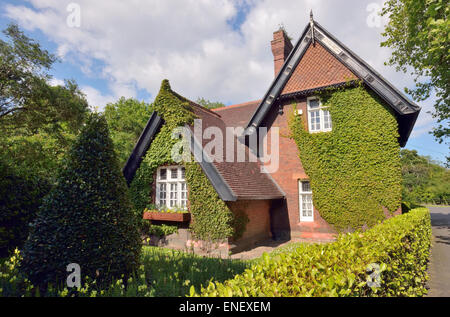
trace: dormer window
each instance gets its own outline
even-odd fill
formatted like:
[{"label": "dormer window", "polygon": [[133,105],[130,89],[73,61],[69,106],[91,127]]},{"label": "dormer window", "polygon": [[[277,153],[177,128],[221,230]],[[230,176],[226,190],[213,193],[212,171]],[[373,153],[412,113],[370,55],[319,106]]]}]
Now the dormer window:
[{"label": "dormer window", "polygon": [[313,133],[320,132],[327,132],[332,130],[332,126],[330,113],[327,108],[322,106],[320,99],[317,97],[307,97],[308,120],[309,132]]},{"label": "dormer window", "polygon": [[157,168],[156,183],[156,204],[159,208],[163,209],[167,208],[172,209],[187,209],[187,187],[185,177],[185,168],[182,166],[166,166]]}]

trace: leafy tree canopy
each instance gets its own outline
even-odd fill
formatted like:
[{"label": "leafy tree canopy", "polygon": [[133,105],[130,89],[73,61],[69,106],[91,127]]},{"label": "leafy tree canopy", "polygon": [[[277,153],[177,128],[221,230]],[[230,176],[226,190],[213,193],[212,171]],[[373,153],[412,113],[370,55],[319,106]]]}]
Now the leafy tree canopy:
[{"label": "leafy tree canopy", "polygon": [[401,152],[401,157],[403,184],[403,188],[402,195],[404,200],[413,203],[425,203],[448,204],[450,203],[450,171],[432,160],[428,157],[419,155],[415,150],[402,149]]},{"label": "leafy tree canopy", "polygon": [[27,37],[16,24],[11,24],[3,32],[6,36],[6,41],[0,39],[0,154],[6,163],[15,167],[17,174],[28,175],[34,174],[48,178],[52,176],[63,152],[67,150],[75,136],[79,131],[89,110],[87,101],[76,83],[72,80],[67,80],[63,86],[52,86],[48,83],[51,78],[49,72],[53,64],[57,61],[56,57],[45,50],[35,41]]},{"label": "leafy tree canopy", "polygon": [[111,137],[113,141],[116,153],[117,153],[121,167],[123,167],[132,151],[152,112],[152,105],[132,98],[128,99],[122,97],[117,102],[107,104],[104,111],[104,114],[111,132]]},{"label": "leafy tree canopy", "polygon": [[450,7],[448,0],[428,0],[424,1],[410,0],[387,0],[381,14],[390,18],[383,34],[386,39],[381,45],[393,49],[392,55],[387,64],[396,65],[397,69],[406,73],[410,67],[416,83],[415,89],[405,89],[418,101],[422,101],[430,97],[434,90],[438,99],[434,105],[435,109],[433,114],[441,124],[433,132],[434,136],[441,142],[450,134],[448,123],[450,113],[449,108],[450,76],[450,22],[448,18]]},{"label": "leafy tree canopy", "polygon": [[210,109],[214,109],[223,107],[227,106],[224,103],[220,102],[218,102],[210,101],[204,98],[198,98],[196,101],[196,103],[206,108]]},{"label": "leafy tree canopy", "polygon": [[32,134],[37,129],[43,127],[47,129],[59,129],[59,121],[70,122],[69,128],[78,127],[88,109],[88,105],[83,95],[74,81],[66,81],[65,86],[51,87],[48,82],[52,78],[48,73],[56,59],[56,57],[40,47],[39,43],[27,37],[16,24],[11,24],[3,32],[9,41],[0,40],[0,120],[2,129],[9,131],[24,127]]}]

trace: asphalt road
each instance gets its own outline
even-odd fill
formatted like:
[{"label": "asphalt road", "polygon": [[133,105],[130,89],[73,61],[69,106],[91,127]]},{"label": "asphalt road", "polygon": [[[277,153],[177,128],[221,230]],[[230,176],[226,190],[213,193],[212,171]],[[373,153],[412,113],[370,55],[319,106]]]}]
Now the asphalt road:
[{"label": "asphalt road", "polygon": [[450,297],[450,207],[427,207],[430,209],[432,226],[433,240],[432,244],[431,255],[428,272],[430,277],[428,284],[429,289],[428,296],[433,297]]}]

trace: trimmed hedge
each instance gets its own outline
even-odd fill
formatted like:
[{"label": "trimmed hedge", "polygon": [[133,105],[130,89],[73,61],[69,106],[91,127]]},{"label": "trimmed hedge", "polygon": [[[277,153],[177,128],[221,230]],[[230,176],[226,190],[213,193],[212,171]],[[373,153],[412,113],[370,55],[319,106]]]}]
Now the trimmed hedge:
[{"label": "trimmed hedge", "polygon": [[107,282],[122,275],[128,276],[137,270],[139,265],[141,246],[141,241],[137,228],[137,220],[133,214],[124,177],[121,172],[104,117],[98,114],[91,114],[76,141],[65,157],[57,178],[57,183],[45,198],[33,223],[23,249],[23,260],[21,264],[21,270],[35,286],[39,285],[44,291],[48,283],[56,285],[65,281],[67,275],[66,266],[72,262],[80,265],[82,274],[98,281]]},{"label": "trimmed hedge", "polygon": [[[223,283],[212,282],[198,294],[192,287],[190,296],[271,296],[418,296],[426,294],[425,284],[427,279],[426,270],[431,240],[431,228],[429,212],[426,208],[419,208],[410,211],[409,213],[391,218],[367,231],[341,235],[336,242],[328,244],[302,244],[294,252],[278,254],[274,258],[265,253],[262,260],[243,273]],[[371,272],[367,271],[373,263],[379,264],[380,280],[380,287],[368,287]]]}]

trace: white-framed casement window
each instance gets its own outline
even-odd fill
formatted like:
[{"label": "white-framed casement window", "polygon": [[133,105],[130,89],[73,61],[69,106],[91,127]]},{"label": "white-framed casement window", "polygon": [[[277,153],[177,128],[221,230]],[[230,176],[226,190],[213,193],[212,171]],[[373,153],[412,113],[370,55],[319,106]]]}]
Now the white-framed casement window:
[{"label": "white-framed casement window", "polygon": [[308,123],[309,128],[309,132],[313,133],[320,132],[327,132],[332,130],[332,125],[330,113],[326,107],[322,107],[321,100],[317,97],[308,97],[307,100],[308,117],[309,119]]},{"label": "white-framed casement window", "polygon": [[312,192],[310,184],[310,182],[306,180],[299,180],[299,201],[300,221],[303,222],[310,222],[314,221],[313,203],[312,196]]},{"label": "white-framed casement window", "polygon": [[182,209],[187,209],[187,187],[185,177],[185,168],[182,166],[166,166],[157,168],[156,183],[156,204],[159,208]]}]

